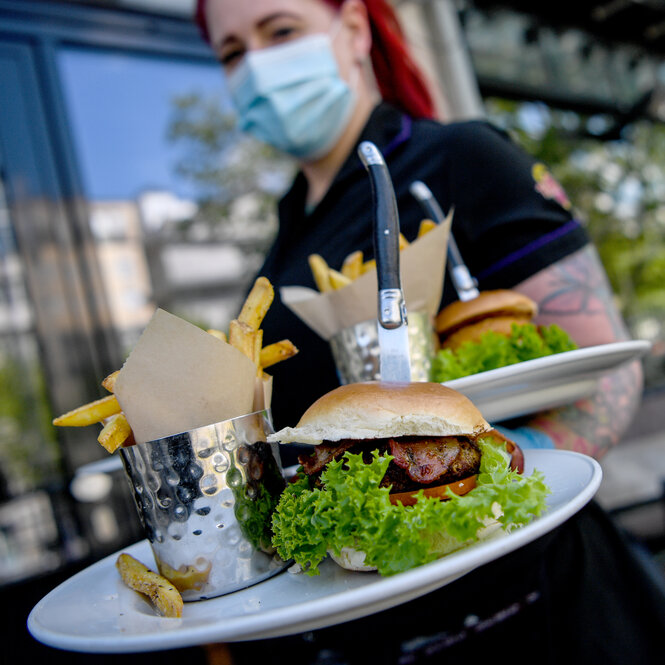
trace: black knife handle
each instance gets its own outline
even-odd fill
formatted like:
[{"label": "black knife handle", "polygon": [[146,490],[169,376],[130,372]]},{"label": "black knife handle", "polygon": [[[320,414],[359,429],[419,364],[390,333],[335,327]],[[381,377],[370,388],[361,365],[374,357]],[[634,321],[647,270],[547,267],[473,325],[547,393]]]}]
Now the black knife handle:
[{"label": "black knife handle", "polygon": [[379,292],[389,289],[401,289],[399,254],[399,219],[394,191],[390,175],[382,155],[376,146],[368,140],[360,144],[358,148],[358,154],[369,175],[372,193],[374,221],[374,249],[377,268],[377,276]]}]

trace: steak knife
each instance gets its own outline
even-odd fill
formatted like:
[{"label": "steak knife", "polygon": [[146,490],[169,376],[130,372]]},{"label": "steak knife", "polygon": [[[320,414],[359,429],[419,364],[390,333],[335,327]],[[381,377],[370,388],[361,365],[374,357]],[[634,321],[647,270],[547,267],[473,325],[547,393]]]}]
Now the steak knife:
[{"label": "steak knife", "polygon": [[[460,301],[466,301],[476,298],[479,294],[476,280],[472,277],[468,268],[464,262],[455,240],[451,232],[448,239],[447,260],[447,268]],[[442,209],[429,188],[421,181],[414,181],[410,186],[410,192],[421,206],[426,216],[438,224],[442,223],[445,219]]]},{"label": "steak knife", "polygon": [[406,383],[411,381],[408,335],[408,325],[406,307],[401,284],[399,244],[399,220],[393,185],[383,157],[375,144],[365,140],[358,146],[358,154],[370,177],[372,193],[374,223],[373,228],[373,238],[377,272],[378,290],[378,334],[380,363],[379,368],[381,380],[385,382]]}]

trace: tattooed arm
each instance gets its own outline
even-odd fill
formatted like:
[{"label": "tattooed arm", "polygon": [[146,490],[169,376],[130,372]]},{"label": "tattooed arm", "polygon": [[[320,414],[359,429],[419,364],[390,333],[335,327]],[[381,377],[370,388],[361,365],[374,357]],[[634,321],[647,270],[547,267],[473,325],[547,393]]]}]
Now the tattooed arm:
[{"label": "tattooed arm", "polygon": [[[517,286],[515,290],[525,294],[538,303],[539,311],[536,323],[548,325],[555,322],[566,330],[577,344],[582,347],[629,339],[629,333],[614,304],[611,289],[595,248],[588,246],[541,271]],[[571,406],[537,414],[525,424],[544,433],[554,442],[555,447],[573,450],[600,458],[613,446],[617,444],[634,417],[641,398],[643,383],[641,362],[634,361],[603,377],[596,394]]]}]

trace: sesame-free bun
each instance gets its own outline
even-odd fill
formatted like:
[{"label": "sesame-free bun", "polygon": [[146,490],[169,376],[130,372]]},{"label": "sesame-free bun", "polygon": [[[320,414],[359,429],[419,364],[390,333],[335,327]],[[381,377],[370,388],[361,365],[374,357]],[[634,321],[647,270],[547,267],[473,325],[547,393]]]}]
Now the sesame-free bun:
[{"label": "sesame-free bun", "polygon": [[510,336],[512,331],[512,325],[515,324],[521,325],[533,322],[530,317],[505,316],[493,316],[463,326],[446,336],[441,343],[442,348],[447,348],[455,350],[465,342],[477,343],[481,341],[481,336],[490,330],[501,335]]},{"label": "sesame-free bun", "polygon": [[538,311],[537,304],[525,295],[511,290],[482,291],[477,297],[467,301],[453,301],[436,316],[435,329],[440,336],[442,348],[456,349],[466,341],[479,342],[482,334],[490,330],[506,335],[510,335],[513,323],[520,324],[530,323]]},{"label": "sesame-free bun", "polygon": [[366,553],[362,551],[359,551],[349,547],[342,547],[338,556],[329,549],[328,553],[333,561],[343,568],[354,571],[365,572],[375,571],[376,567],[365,564]]},{"label": "sesame-free bun", "polygon": [[284,443],[318,444],[324,441],[336,441],[344,439],[374,439],[405,436],[441,436],[476,435],[492,429],[480,412],[468,398],[460,393],[437,383],[418,382],[414,383],[383,383],[374,381],[350,384],[339,387],[324,395],[311,405],[303,415],[295,428],[287,427],[269,436],[269,440]]}]

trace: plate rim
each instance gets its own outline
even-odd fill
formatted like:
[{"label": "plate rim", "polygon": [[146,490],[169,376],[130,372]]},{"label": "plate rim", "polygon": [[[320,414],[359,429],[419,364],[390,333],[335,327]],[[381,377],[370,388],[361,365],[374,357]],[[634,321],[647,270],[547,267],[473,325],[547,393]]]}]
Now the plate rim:
[{"label": "plate rim", "polygon": [[[530,449],[524,451],[528,463],[537,468],[539,459],[554,454],[558,457],[568,456],[589,466],[589,480],[570,500],[503,538],[464,549],[437,560],[391,577],[379,578],[375,582],[351,589],[342,590],[289,606],[270,609],[263,612],[261,630],[242,627],[256,618],[255,614],[223,618],[205,625],[137,635],[120,633],[99,638],[56,632],[41,624],[39,614],[54,598],[81,579],[111,565],[120,551],[135,551],[146,547],[148,541],[142,540],[105,557],[67,579],[44,596],[33,608],[28,617],[27,627],[33,637],[44,644],[65,650],[90,653],[134,653],[187,647],[214,641],[239,641],[291,634],[344,622],[372,614],[424,595],[499,557],[533,541],[569,519],[593,498],[602,480],[602,468],[595,459],[584,454],[566,450]],[[440,569],[456,568],[451,563],[465,558],[470,565],[458,567],[454,575],[441,575]],[[336,596],[335,611],[326,613],[325,609]],[[234,636],[227,634],[237,627],[240,631]],[[270,584],[274,577],[254,586]],[[390,598],[401,598],[390,605]],[[313,627],[302,625],[307,619]],[[331,617],[337,618],[331,623],[325,620]],[[221,623],[227,629],[220,632]],[[216,598],[204,602],[214,603]]]},{"label": "plate rim", "polygon": [[610,355],[619,355],[632,351],[633,355],[626,358],[620,362],[627,362],[646,355],[653,346],[649,340],[631,339],[584,347],[547,356],[533,359],[451,380],[440,382],[450,388],[461,391],[471,388],[475,388],[476,384],[487,383],[515,376],[524,379],[530,374],[549,367],[553,363],[564,365],[578,361],[583,357],[592,357]]}]

